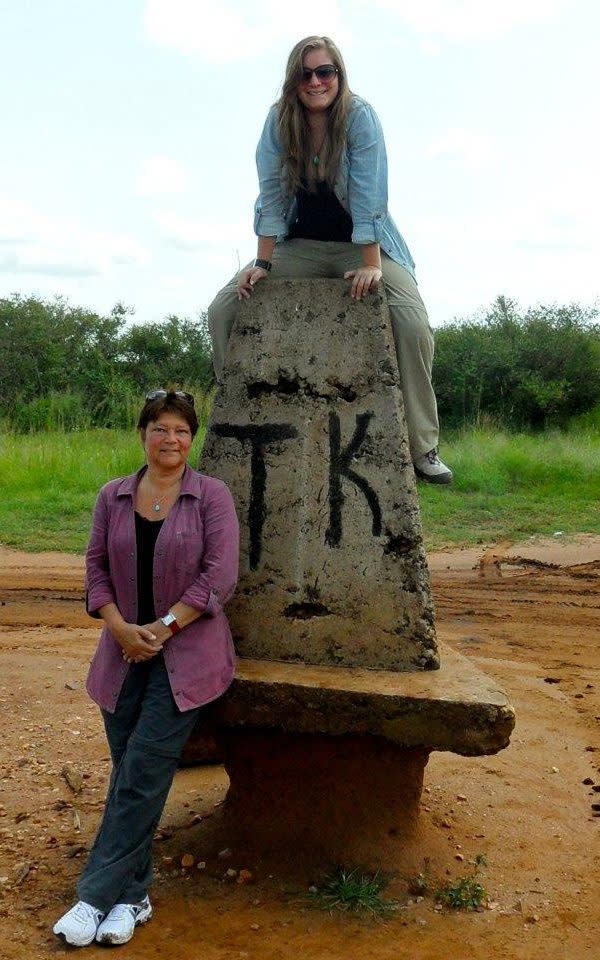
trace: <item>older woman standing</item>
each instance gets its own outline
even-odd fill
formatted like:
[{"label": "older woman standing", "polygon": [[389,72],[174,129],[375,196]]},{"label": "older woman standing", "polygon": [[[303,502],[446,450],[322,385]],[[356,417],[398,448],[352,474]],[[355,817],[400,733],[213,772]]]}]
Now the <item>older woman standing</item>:
[{"label": "older woman standing", "polygon": [[414,276],[414,263],[408,248],[387,210],[387,162],[382,128],[372,106],[350,92],[341,53],[328,37],[312,36],[297,43],[289,56],[282,94],[269,113],[256,151],[260,190],[255,209],[255,231],[258,236],[257,256],[219,292],[208,311],[217,380],[221,378],[227,342],[233,325],[237,301],[249,298],[255,285],[269,276],[280,278],[340,277],[351,280],[351,297],[361,299],[384,278],[402,384],[410,448],[415,471],[420,478],[433,483],[450,483],[453,473],[436,455],[439,432],[436,401],[432,386],[433,336]]},{"label": "older woman standing", "polygon": [[202,706],[223,694],[234,675],[234,650],[223,606],[234,590],[238,567],[238,526],[232,498],[224,483],[192,470],[186,462],[198,424],[190,394],[157,390],[148,395],[137,423],[147,462],[136,474],[108,482],[98,495],[86,559],[87,611],[105,622],[88,677],[87,690],[101,708],[113,763],[113,768],[102,822],[77,888],[79,902],[54,925],[54,932],[76,947],[92,943],[123,944],[131,938],[136,925],[146,922],[153,915],[148,893],[152,875],[151,845],[181,753]]}]

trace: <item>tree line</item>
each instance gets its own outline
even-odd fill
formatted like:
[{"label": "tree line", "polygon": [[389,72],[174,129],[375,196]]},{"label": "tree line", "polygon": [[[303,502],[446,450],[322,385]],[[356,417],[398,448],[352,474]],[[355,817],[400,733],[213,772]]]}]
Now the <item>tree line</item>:
[{"label": "tree line", "polygon": [[3,414],[10,428],[27,432],[47,428],[82,429],[90,427],[130,427],[145,393],[151,388],[166,385],[183,386],[204,393],[209,389],[212,378],[210,342],[204,313],[193,319],[170,315],[162,322],[128,325],[130,311],[118,303],[107,317],[69,304],[62,298],[48,300],[15,295],[0,300],[0,387],[4,399]]},{"label": "tree line", "polygon": [[[47,300],[16,295],[0,300],[0,387],[3,399],[2,416],[5,428],[26,432],[51,428],[130,427],[146,391],[151,387],[175,385],[206,396],[212,382],[211,352],[205,313],[191,319],[172,315],[157,323],[131,324],[128,310],[118,303],[107,317],[72,305],[63,299]],[[434,380],[441,419],[445,428],[477,423],[486,417],[501,426],[517,429],[566,425],[570,418],[600,405],[600,329],[597,309],[575,304],[540,306],[521,311],[513,301],[501,296],[479,316],[454,321],[437,329]]]},{"label": "tree line", "polygon": [[521,312],[514,301],[501,296],[482,315],[450,323],[436,330],[434,381],[441,418],[446,426],[453,427],[480,422],[484,418],[511,429],[539,429],[565,426],[571,418],[600,405],[600,327],[597,322],[600,311],[595,307],[583,307],[577,304],[537,306]]}]

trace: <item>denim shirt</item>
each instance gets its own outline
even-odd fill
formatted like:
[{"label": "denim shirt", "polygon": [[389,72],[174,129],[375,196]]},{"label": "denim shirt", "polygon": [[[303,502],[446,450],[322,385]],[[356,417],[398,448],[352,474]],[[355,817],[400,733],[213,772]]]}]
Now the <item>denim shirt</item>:
[{"label": "denim shirt", "polygon": [[[371,106],[359,97],[353,95],[348,120],[346,145],[334,183],[334,191],[340,203],[353,219],[352,243],[367,244],[377,242],[387,255],[414,275],[414,263],[408,247],[387,209],[387,158],[383,133],[379,119]],[[268,114],[256,151],[260,193],[254,208],[254,231],[259,236],[275,236],[278,242],[284,241],[297,216],[297,205],[295,195],[290,195],[286,183],[285,169],[282,165],[277,106],[273,106]]]},{"label": "denim shirt", "polygon": [[[202,616],[183,628],[164,644],[163,654],[173,695],[179,710],[185,711],[205,704],[221,695],[233,680],[235,665],[235,655],[229,626],[223,607],[234,591],[237,578],[239,529],[231,493],[223,482],[199,473],[187,466],[184,473],[178,498],[164,521],[157,537],[153,567],[153,592],[157,616],[163,616],[175,602],[180,601],[200,611]],[[115,603],[126,622],[136,623],[137,613],[137,552],[135,530],[135,495],[144,467],[138,473],[111,481],[102,488],[97,499],[86,557],[86,609],[93,617],[104,604]],[[114,711],[129,665],[123,660],[121,648],[105,624],[88,674],[87,689],[92,699],[108,712]]]}]

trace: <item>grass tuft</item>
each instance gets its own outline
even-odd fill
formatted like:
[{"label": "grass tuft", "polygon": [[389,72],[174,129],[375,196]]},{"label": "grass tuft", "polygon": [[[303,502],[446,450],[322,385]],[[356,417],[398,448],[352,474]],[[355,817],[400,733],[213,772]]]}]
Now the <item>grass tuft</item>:
[{"label": "grass tuft", "polygon": [[387,917],[397,908],[396,902],[384,899],[381,895],[387,883],[379,874],[363,874],[358,869],[348,870],[338,867],[335,871],[325,877],[320,884],[310,888],[308,896],[309,902],[316,908],[330,912],[347,912],[358,913],[375,917]]}]

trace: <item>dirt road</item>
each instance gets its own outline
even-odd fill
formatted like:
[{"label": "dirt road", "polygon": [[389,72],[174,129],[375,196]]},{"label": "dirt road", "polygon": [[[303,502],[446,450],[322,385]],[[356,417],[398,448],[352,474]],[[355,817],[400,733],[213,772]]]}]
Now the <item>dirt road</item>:
[{"label": "dirt road", "polygon": [[[236,853],[198,869],[200,825],[223,797],[227,780],[220,766],[179,772],[155,845],[159,877],[153,893],[157,916],[123,950],[129,958],[176,960],[285,960],[298,957],[308,960],[461,960],[482,958],[567,960],[600,959],[600,809],[600,730],[600,538],[579,538],[438,554],[430,557],[440,637],[474,661],[508,690],[518,715],[511,747],[495,757],[469,759],[433,753],[427,769],[422,815],[422,870],[432,891],[447,879],[468,873],[477,854],[487,859],[479,874],[490,898],[485,911],[467,914],[436,910],[431,892],[418,901],[409,891],[413,879],[400,866],[387,891],[401,906],[387,923],[326,915],[307,907],[303,899],[308,884],[265,873],[259,864],[238,862]],[[71,903],[74,883],[101,812],[109,762],[97,708],[85,696],[84,679],[98,630],[82,611],[82,559],[58,554],[28,555],[0,549],[0,705],[2,709],[2,741],[0,749],[0,957],[28,960],[67,952],[49,931],[53,920]],[[251,870],[251,883],[222,879],[227,871]],[[184,853],[193,856],[194,866],[184,871],[179,864]],[[70,778],[80,790],[69,787],[62,770],[72,763]],[[85,956],[100,956],[100,948],[91,947]]]}]

